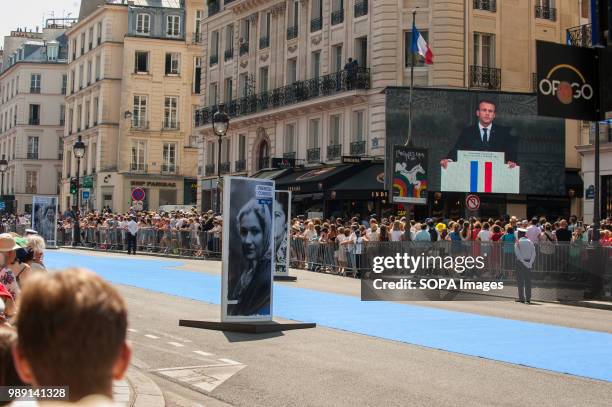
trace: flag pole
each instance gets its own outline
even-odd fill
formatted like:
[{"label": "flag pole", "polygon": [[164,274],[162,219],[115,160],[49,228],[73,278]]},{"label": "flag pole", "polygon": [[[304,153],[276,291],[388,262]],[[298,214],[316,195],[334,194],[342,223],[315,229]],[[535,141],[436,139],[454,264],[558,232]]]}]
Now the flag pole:
[{"label": "flag pole", "polygon": [[410,49],[411,55],[411,62],[410,81],[409,102],[408,121],[409,119],[408,128],[408,137],[405,146],[412,146],[412,113],[413,95],[414,73],[414,66],[416,62],[415,54],[412,49],[412,45],[415,41],[414,34],[415,20],[416,14],[416,10],[413,10],[412,17],[412,26],[411,45]]}]

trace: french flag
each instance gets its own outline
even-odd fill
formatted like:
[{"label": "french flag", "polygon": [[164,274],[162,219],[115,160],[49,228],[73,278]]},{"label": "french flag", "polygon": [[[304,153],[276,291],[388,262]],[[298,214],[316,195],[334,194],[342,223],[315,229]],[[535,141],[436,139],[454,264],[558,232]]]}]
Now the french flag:
[{"label": "french flag", "polygon": [[415,24],[413,24],[412,31],[412,36],[411,53],[421,55],[425,60],[425,64],[433,64],[433,59],[434,55],[431,49],[423,37],[417,29]]},{"label": "french flag", "polygon": [[477,161],[470,161],[470,192],[477,192],[492,193],[493,175],[493,162],[488,162],[480,163]]}]

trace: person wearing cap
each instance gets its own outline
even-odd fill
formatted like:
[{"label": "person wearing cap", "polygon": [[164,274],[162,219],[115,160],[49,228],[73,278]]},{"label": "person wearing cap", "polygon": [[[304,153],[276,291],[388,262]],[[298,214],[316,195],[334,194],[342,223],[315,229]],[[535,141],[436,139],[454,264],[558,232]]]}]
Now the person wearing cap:
[{"label": "person wearing cap", "polygon": [[16,302],[20,292],[19,285],[12,268],[11,264],[15,259],[15,251],[21,247],[15,243],[15,239],[9,233],[0,234],[0,284],[2,284],[11,295],[14,301]]},{"label": "person wearing cap", "polygon": [[526,237],[527,229],[523,228],[517,228],[518,239],[514,247],[515,256],[517,256],[516,271],[518,294],[519,297],[517,301],[529,304],[531,299],[531,272],[536,256],[535,246],[533,242]]}]

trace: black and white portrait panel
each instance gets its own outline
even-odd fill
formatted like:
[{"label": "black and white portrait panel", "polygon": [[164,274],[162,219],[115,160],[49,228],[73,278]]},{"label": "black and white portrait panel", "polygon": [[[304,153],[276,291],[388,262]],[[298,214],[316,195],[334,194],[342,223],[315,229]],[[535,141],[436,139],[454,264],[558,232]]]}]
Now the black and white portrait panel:
[{"label": "black and white portrait panel", "polygon": [[287,275],[289,266],[289,233],[291,192],[289,191],[275,191],[274,212],[274,230],[275,252],[275,275]]},{"label": "black and white portrait panel", "polygon": [[224,296],[225,304],[222,316],[232,320],[245,319],[252,320],[256,319],[269,320],[272,314],[272,278],[274,263],[274,227],[273,218],[274,182],[269,180],[250,179],[246,178],[226,177],[224,181],[224,227],[223,246],[229,250],[224,250]]},{"label": "black and white portrait panel", "polygon": [[56,237],[57,211],[58,197],[35,196],[33,197],[32,214],[32,228],[37,231],[40,236],[44,239],[47,245],[55,245]]}]

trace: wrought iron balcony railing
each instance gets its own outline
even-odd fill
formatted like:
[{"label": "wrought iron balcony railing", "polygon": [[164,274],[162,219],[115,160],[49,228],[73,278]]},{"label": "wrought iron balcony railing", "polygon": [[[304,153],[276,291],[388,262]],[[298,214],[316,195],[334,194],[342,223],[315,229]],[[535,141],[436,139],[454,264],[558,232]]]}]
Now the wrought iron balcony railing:
[{"label": "wrought iron balcony railing", "polygon": [[535,16],[536,18],[545,19],[552,21],[556,21],[556,8],[549,7],[545,6],[535,6]]},{"label": "wrought iron balcony railing", "polygon": [[27,159],[38,159],[39,157],[39,156],[38,152],[27,152]]},{"label": "wrought iron balcony railing", "polygon": [[587,47],[592,47],[592,37],[591,24],[586,24],[584,25],[578,26],[567,29],[567,34],[570,44],[574,46]]},{"label": "wrought iron balcony railing", "polygon": [[240,56],[244,55],[249,53],[249,43],[247,42],[243,42],[245,43],[240,44],[240,47],[239,52]]},{"label": "wrought iron balcony railing", "polygon": [[221,162],[220,168],[221,174],[225,174],[230,173],[231,162],[223,162],[222,164]]},{"label": "wrought iron balcony railing", "polygon": [[206,176],[210,176],[215,175],[215,164],[207,164],[205,167],[205,174]]},{"label": "wrought iron balcony railing", "polygon": [[162,130],[180,130],[180,123],[176,121],[170,120],[164,120],[162,123]]},{"label": "wrought iron balcony railing", "polygon": [[354,155],[356,156],[360,155],[364,155],[366,151],[366,142],[364,141],[356,141],[350,143],[350,155]]},{"label": "wrought iron balcony railing", "polygon": [[332,25],[336,25],[342,23],[344,20],[344,11],[345,10],[342,9],[332,12],[331,17],[331,23]]},{"label": "wrought iron balcony railing", "polygon": [[164,174],[174,174],[177,172],[177,168],[176,164],[171,164],[165,163],[161,165],[161,173]]},{"label": "wrought iron balcony railing", "polygon": [[496,90],[501,90],[501,69],[497,68],[486,67],[480,66],[470,66],[470,87],[489,89]]},{"label": "wrought iron balcony railing", "polygon": [[203,33],[193,33],[192,42],[194,44],[199,44],[203,43]]},{"label": "wrought iron balcony railing", "polygon": [[355,2],[354,9],[354,17],[357,18],[368,14],[368,0],[358,0]]},{"label": "wrought iron balcony railing", "polygon": [[494,12],[496,11],[496,0],[474,0],[473,7],[474,9],[483,10]]},{"label": "wrought iron balcony railing", "polygon": [[[318,97],[327,96],[358,89],[370,89],[370,68],[358,68],[351,71],[345,70],[303,81],[298,81],[286,86],[257,94],[233,100],[226,105],[226,111],[231,118],[244,116],[275,108],[292,105],[313,99]],[[195,111],[195,126],[200,126],[210,123],[212,116],[216,111],[216,106],[208,106]]]},{"label": "wrought iron balcony railing", "polygon": [[242,172],[246,170],[246,160],[244,159],[240,159],[242,160],[236,160],[235,163],[235,171],[238,172]]},{"label": "wrought iron balcony railing", "polygon": [[311,20],[310,29],[311,32],[315,32],[321,30],[322,28],[322,19],[323,18],[319,17]]},{"label": "wrought iron balcony railing", "polygon": [[149,122],[145,120],[139,119],[132,119],[132,121],[131,125],[132,129],[140,130],[144,130],[149,129]]},{"label": "wrought iron balcony railing", "polygon": [[232,48],[230,49],[226,49],[224,53],[224,60],[227,61],[233,59],[234,53],[234,49]]},{"label": "wrought iron balcony railing", "polygon": [[[30,125],[40,125],[40,118],[34,118],[30,117],[28,123]],[[80,132],[80,129],[79,130]]]},{"label": "wrought iron balcony railing", "polygon": [[31,87],[30,89],[30,93],[35,94],[40,94],[41,92],[41,88],[39,87]]},{"label": "wrought iron balcony railing", "polygon": [[298,28],[297,26],[287,27],[287,40],[291,40],[292,39],[297,38],[298,34]]},{"label": "wrought iron balcony railing", "polygon": [[137,163],[132,162],[131,164],[130,162],[130,171],[133,172],[147,172],[148,170],[148,165],[145,163],[139,162],[135,162]]},{"label": "wrought iron balcony railing", "polygon": [[332,144],[327,146],[327,160],[331,161],[339,159],[341,155],[341,149],[342,145],[340,144]]},{"label": "wrought iron balcony railing", "polygon": [[295,159],[296,157],[296,152],[294,151],[292,152],[287,152],[283,153],[283,158],[286,159]]},{"label": "wrought iron balcony railing", "polygon": [[320,148],[311,148],[307,150],[307,162],[310,163],[316,163],[320,162]]}]

